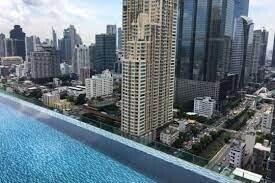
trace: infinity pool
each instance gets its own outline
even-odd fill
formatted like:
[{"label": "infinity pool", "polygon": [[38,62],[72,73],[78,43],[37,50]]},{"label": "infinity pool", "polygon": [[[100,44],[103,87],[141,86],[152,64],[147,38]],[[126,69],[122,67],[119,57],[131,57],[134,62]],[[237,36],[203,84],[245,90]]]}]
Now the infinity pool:
[{"label": "infinity pool", "polygon": [[22,183],[20,182],[54,183],[58,182],[65,183],[73,183],[98,182],[102,183],[106,182],[119,183],[149,183],[154,181],[126,166],[66,135],[40,122],[31,116],[19,112],[11,107],[4,104],[0,102],[0,183]]}]

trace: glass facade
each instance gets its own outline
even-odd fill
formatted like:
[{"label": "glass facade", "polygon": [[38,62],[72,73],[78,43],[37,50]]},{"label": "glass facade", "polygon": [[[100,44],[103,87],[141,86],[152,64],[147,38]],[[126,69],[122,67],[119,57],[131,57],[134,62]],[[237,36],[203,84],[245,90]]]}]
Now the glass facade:
[{"label": "glass facade", "polygon": [[178,79],[185,79],[216,82],[223,79],[228,70],[228,66],[230,57],[231,37],[233,28],[234,0],[180,0],[180,13],[179,18],[177,63],[176,75]]},{"label": "glass facade", "polygon": [[272,67],[275,67],[275,37],[274,35],[274,39],[273,50],[272,63]]}]

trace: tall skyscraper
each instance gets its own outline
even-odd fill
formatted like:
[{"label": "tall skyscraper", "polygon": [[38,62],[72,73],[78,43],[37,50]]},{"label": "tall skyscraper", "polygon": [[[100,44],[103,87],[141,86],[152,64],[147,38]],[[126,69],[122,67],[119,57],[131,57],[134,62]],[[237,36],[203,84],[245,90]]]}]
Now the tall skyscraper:
[{"label": "tall skyscraper", "polygon": [[52,31],[53,43],[53,47],[58,50],[57,36],[55,31],[52,27]]},{"label": "tall skyscraper", "polygon": [[29,61],[30,55],[30,53],[37,50],[37,46],[38,46],[36,43],[36,36],[29,36],[31,37],[26,37],[25,43],[26,45],[25,44],[26,52],[26,61]]},{"label": "tall skyscraper", "polygon": [[117,46],[118,50],[120,50],[122,49],[122,29],[120,28],[118,28],[118,48]]},{"label": "tall skyscraper", "polygon": [[17,55],[16,54],[15,41],[14,43],[13,39],[10,39],[6,38],[5,41],[5,48],[6,48],[5,52],[6,50],[5,55],[6,57],[13,56]]},{"label": "tall skyscraper", "polygon": [[4,34],[1,33],[0,36],[0,57],[5,57],[6,49],[5,39],[6,39]]},{"label": "tall skyscraper", "polygon": [[96,52],[95,69],[97,73],[101,73],[102,71],[107,69],[112,70],[113,70],[115,61],[116,61],[116,35],[114,34],[98,34],[100,35],[96,35],[96,41],[95,46],[96,44]]},{"label": "tall skyscraper", "polygon": [[252,55],[251,72],[251,76],[250,80],[257,83],[258,81],[259,62],[260,58],[261,50],[262,37],[262,33],[261,30],[255,30],[253,33],[253,48]]},{"label": "tall skyscraper", "polygon": [[15,25],[13,30],[10,31],[10,38],[14,41],[15,49],[15,54],[16,56],[20,56],[25,60],[26,53],[25,48],[25,38],[26,36],[24,32],[23,32],[21,27],[19,26],[21,25]]},{"label": "tall skyscraper", "polygon": [[116,25],[107,25],[106,28],[106,33],[109,34],[115,34],[116,36],[117,32],[117,28]]},{"label": "tall skyscraper", "polygon": [[70,25],[70,27],[64,30],[63,34],[63,38],[61,41],[60,49],[61,53],[62,62],[66,62],[70,64],[72,63],[72,61],[74,53],[75,47],[77,44],[81,44],[81,42],[82,42],[80,37],[76,32],[76,30],[74,26],[72,25]]},{"label": "tall skyscraper", "polygon": [[275,35],[274,38],[273,49],[272,62],[272,66],[274,69],[275,65]]},{"label": "tall skyscraper", "polygon": [[47,78],[51,78],[60,76],[60,56],[59,51],[57,51],[54,47],[48,46],[44,46],[40,48],[39,47],[37,51],[31,52],[30,56],[31,64],[31,74],[32,78],[37,79]]},{"label": "tall skyscraper", "polygon": [[96,48],[95,44],[92,43],[89,47],[89,52],[90,62],[90,66],[92,72],[95,68],[96,53]]},{"label": "tall skyscraper", "polygon": [[232,35],[233,29],[234,7],[234,0],[184,0],[180,0],[180,8],[178,26],[178,32],[176,78],[176,105],[181,105],[188,101],[192,101],[194,98],[207,96],[213,98],[219,103],[220,99],[219,93],[227,93],[220,90],[220,83],[224,78],[225,80],[229,69]]},{"label": "tall skyscraper", "polygon": [[248,16],[249,10],[249,0],[235,0],[234,16],[234,18],[239,18],[241,16]]},{"label": "tall skyscraper", "polygon": [[89,48],[84,45],[77,45],[75,48],[73,61],[72,65],[73,73],[78,74],[76,75],[80,76],[80,73],[81,69],[90,69],[90,63],[89,52]]},{"label": "tall skyscraper", "polygon": [[266,55],[268,42],[269,32],[264,28],[260,31],[262,31],[262,37],[261,50],[259,64],[260,67],[263,67],[265,65],[266,59]]},{"label": "tall skyscraper", "polygon": [[154,131],[158,128],[173,120],[173,106],[175,66],[177,19],[178,0],[138,0],[134,1],[130,0],[123,0],[123,29],[124,33],[123,58],[122,104],[122,123],[121,127],[124,132],[138,136],[142,136]]},{"label": "tall skyscraper", "polygon": [[240,17],[235,19],[234,34],[233,38],[232,51],[231,64],[230,69],[230,73],[238,75],[238,88],[242,88],[246,85],[250,78],[251,74],[252,59],[253,43],[253,36],[254,24],[252,20],[247,17],[243,16]]}]

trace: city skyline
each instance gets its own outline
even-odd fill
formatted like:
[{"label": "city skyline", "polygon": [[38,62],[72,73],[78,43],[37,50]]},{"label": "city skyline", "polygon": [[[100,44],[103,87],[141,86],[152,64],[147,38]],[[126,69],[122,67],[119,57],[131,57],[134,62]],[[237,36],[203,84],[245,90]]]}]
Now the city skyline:
[{"label": "city skyline", "polygon": [[[4,0],[0,5],[1,10],[0,15],[0,31],[8,36],[10,31],[13,27],[13,25],[18,24],[22,26],[23,30],[28,36],[35,35],[41,37],[42,40],[52,37],[51,33],[52,33],[51,29],[53,26],[59,39],[62,36],[63,30],[71,24],[75,26],[78,32],[82,38],[84,43],[88,45],[95,41],[95,36],[96,34],[105,32],[106,26],[108,24],[116,24],[118,28],[121,26],[122,0],[110,0],[106,1],[94,0],[93,1],[85,0],[78,2],[74,0],[62,0],[58,1],[48,0]],[[264,27],[270,32],[268,50],[272,50],[273,46],[273,38],[275,30],[275,22],[270,21],[275,15],[272,9],[275,5],[275,0],[250,0],[250,4],[249,17],[252,18],[255,24],[255,30]]]}]

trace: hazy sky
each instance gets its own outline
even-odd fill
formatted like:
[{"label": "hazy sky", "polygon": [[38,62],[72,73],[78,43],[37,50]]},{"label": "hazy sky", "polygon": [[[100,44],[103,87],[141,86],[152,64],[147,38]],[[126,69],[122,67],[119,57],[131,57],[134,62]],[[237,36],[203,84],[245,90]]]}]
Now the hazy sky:
[{"label": "hazy sky", "polygon": [[[28,36],[33,35],[37,35],[43,39],[47,38],[51,38],[51,27],[55,28],[59,37],[62,35],[62,31],[71,24],[75,25],[84,42],[88,44],[94,41],[94,34],[105,32],[105,28],[106,24],[121,24],[121,6],[122,0],[0,0],[0,31],[8,35],[9,30],[11,30],[14,24],[20,24]],[[266,27],[271,32],[269,48],[273,45],[273,38],[275,30],[275,0],[250,0],[250,17],[254,20],[256,28]]]}]

